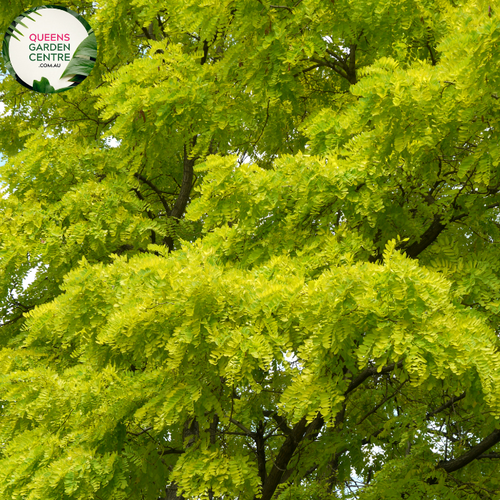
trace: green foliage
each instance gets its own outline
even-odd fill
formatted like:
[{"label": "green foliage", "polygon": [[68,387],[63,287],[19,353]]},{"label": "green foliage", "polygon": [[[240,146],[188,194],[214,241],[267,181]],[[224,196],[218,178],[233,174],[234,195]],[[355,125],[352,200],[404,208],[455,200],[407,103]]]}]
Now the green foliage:
[{"label": "green foliage", "polygon": [[[206,1],[109,0],[63,4],[85,17],[95,30],[79,47],[67,72],[80,85],[64,93],[30,94],[8,75],[0,84],[5,111],[1,117],[0,218],[0,500],[209,498],[281,500],[380,499],[500,499],[498,464],[500,453],[500,231],[499,64],[500,20],[496,5],[484,2],[303,0],[276,5],[254,0]],[[20,12],[43,2],[2,2],[0,18],[3,31]]]},{"label": "green foliage", "polygon": [[88,76],[94,67],[97,56],[97,40],[95,34],[93,32],[81,42],[74,53],[73,57],[61,76],[61,78],[71,75],[70,81],[76,81],[81,82]]}]

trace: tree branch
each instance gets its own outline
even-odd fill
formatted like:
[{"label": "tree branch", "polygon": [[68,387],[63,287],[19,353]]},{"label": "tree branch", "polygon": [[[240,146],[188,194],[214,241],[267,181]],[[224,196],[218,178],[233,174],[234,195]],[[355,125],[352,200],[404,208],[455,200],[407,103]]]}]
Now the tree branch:
[{"label": "tree branch", "polygon": [[337,68],[337,63],[332,63],[328,61],[323,60],[314,58],[310,58],[309,60],[315,63],[319,66],[327,66],[341,76],[349,81],[349,77],[345,68],[342,68],[342,70]]},{"label": "tree branch", "polygon": [[441,222],[442,219],[440,215],[436,214],[433,221],[426,231],[424,232],[419,241],[416,241],[409,246],[407,248],[405,251],[408,257],[415,258],[423,251],[435,241],[441,232],[445,229],[446,225]]},{"label": "tree branch", "polygon": [[266,471],[266,453],[265,446],[264,431],[265,427],[262,421],[260,421],[257,427],[257,430],[254,436],[255,441],[256,445],[256,450],[258,469],[259,476],[262,484],[265,484],[267,476]]},{"label": "tree branch", "polygon": [[431,412],[428,412],[426,416],[427,420],[428,420],[435,415],[443,411],[462,399],[466,397],[466,392],[464,392],[459,396],[455,396],[451,398],[451,399],[439,407]]},{"label": "tree branch", "polygon": [[500,458],[500,453],[491,453],[487,454],[483,454],[475,458],[478,459],[495,459]]},{"label": "tree branch", "polygon": [[153,183],[139,173],[135,173],[134,176],[135,177],[142,182],[148,186],[156,193],[164,208],[168,215],[169,211],[170,213],[170,208],[165,199],[161,190],[156,187]]},{"label": "tree branch", "polygon": [[287,10],[291,13],[293,13],[293,11],[291,7],[287,6],[273,5],[268,6],[271,8],[278,9],[283,9]]},{"label": "tree branch", "polygon": [[[183,166],[183,178],[179,194],[171,211],[167,212],[168,216],[173,218],[179,220],[183,215],[187,205],[193,185],[194,168],[194,164],[197,158],[196,157],[190,158],[189,157],[186,145],[184,145]],[[172,236],[168,235],[163,238],[164,244],[169,248],[169,252],[174,251],[174,240]],[[192,140],[192,146],[196,146],[197,136],[194,136]]]},{"label": "tree branch", "polygon": [[232,423],[241,429],[247,435],[253,438],[255,434],[242,424],[238,421],[231,417],[230,420],[231,424]]},{"label": "tree branch", "polygon": [[153,429],[153,427],[149,427],[145,429],[144,429],[140,432],[139,433],[135,433],[130,431],[126,431],[126,433],[135,436],[139,436]]},{"label": "tree branch", "polygon": [[292,433],[292,429],[290,429],[286,423],[286,421],[284,417],[280,416],[277,412],[271,411],[264,411],[263,414],[267,417],[273,418],[277,425],[280,430],[286,435],[288,435]]},{"label": "tree branch", "polygon": [[357,45],[355,44],[354,44],[350,46],[349,61],[349,67],[347,73],[349,82],[354,85],[357,81],[356,74],[355,61],[355,57]]},{"label": "tree branch", "polygon": [[437,62],[435,58],[434,52],[433,51],[429,43],[430,42],[426,42],[426,47],[428,48],[432,63],[432,66],[436,66]]},{"label": "tree branch", "polygon": [[486,451],[495,445],[500,442],[500,429],[497,429],[484,438],[481,442],[459,457],[455,459],[445,462],[443,461],[438,464],[438,468],[441,468],[450,473],[460,469],[464,467],[477,458],[479,458]]},{"label": "tree branch", "polygon": [[[183,177],[180,192],[169,216],[179,219],[183,215],[191,192],[193,180],[195,158],[189,158],[188,155],[186,146],[184,146],[183,173]],[[192,142],[195,147],[197,136],[195,136]]]},{"label": "tree branch", "polygon": [[366,414],[357,422],[357,426],[361,424],[364,420],[374,413],[389,400],[393,398],[401,389],[406,382],[408,382],[408,379],[407,379],[401,383],[393,393],[389,395],[382,399],[382,401]]},{"label": "tree branch", "polygon": [[[321,415],[318,415],[308,426],[305,416],[294,426],[290,435],[288,435],[280,449],[262,489],[260,500],[271,500],[272,497],[283,475],[286,471],[288,465],[298,446],[308,431],[310,432],[323,422]],[[253,499],[257,500],[257,495]]]},{"label": "tree branch", "polygon": [[400,368],[403,364],[402,360],[397,363],[393,363],[389,365],[384,366],[381,371],[377,371],[377,367],[368,367],[361,372],[353,379],[351,381],[347,389],[344,394],[345,395],[351,392],[355,389],[371,376],[374,375],[386,373],[393,371],[396,368]]}]

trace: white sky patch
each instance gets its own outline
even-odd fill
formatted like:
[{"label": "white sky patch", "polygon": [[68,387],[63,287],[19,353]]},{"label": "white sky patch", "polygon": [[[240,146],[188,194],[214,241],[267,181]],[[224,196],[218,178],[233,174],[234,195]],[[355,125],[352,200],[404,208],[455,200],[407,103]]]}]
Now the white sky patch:
[{"label": "white sky patch", "polygon": [[120,146],[121,145],[121,141],[113,137],[107,137],[105,140],[105,144],[110,147],[115,148]]},{"label": "white sky patch", "polygon": [[33,268],[35,269],[31,269],[24,278],[22,283],[23,289],[26,289],[35,279],[38,269],[39,268]]},{"label": "white sky patch", "polygon": [[6,107],[4,103],[0,101],[0,117],[10,116],[12,114],[12,110],[6,111]]}]

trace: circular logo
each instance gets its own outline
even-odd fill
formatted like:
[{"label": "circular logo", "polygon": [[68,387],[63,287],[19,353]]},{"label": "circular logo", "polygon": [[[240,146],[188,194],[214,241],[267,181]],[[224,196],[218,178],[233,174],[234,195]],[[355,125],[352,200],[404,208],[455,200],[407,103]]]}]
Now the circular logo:
[{"label": "circular logo", "polygon": [[9,27],[3,41],[3,56],[7,68],[17,81],[29,89],[44,93],[52,93],[65,91],[78,85],[90,74],[97,57],[97,40],[91,27],[79,14],[65,7],[48,5],[33,8],[16,17]]}]

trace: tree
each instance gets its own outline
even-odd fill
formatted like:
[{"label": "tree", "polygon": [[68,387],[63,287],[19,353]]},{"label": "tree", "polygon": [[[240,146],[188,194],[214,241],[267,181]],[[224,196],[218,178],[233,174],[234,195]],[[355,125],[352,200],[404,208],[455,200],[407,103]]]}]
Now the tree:
[{"label": "tree", "polygon": [[[1,133],[0,272],[0,499],[200,499],[500,499],[500,358],[499,351],[500,273],[499,20],[496,5],[483,2],[301,0],[274,5],[261,0],[185,1],[105,0],[63,4],[82,14],[95,29],[100,53],[92,74],[73,91],[46,95],[27,91],[8,76],[0,83],[4,112]],[[0,5],[3,32],[18,13],[41,2],[11,2]]]}]

